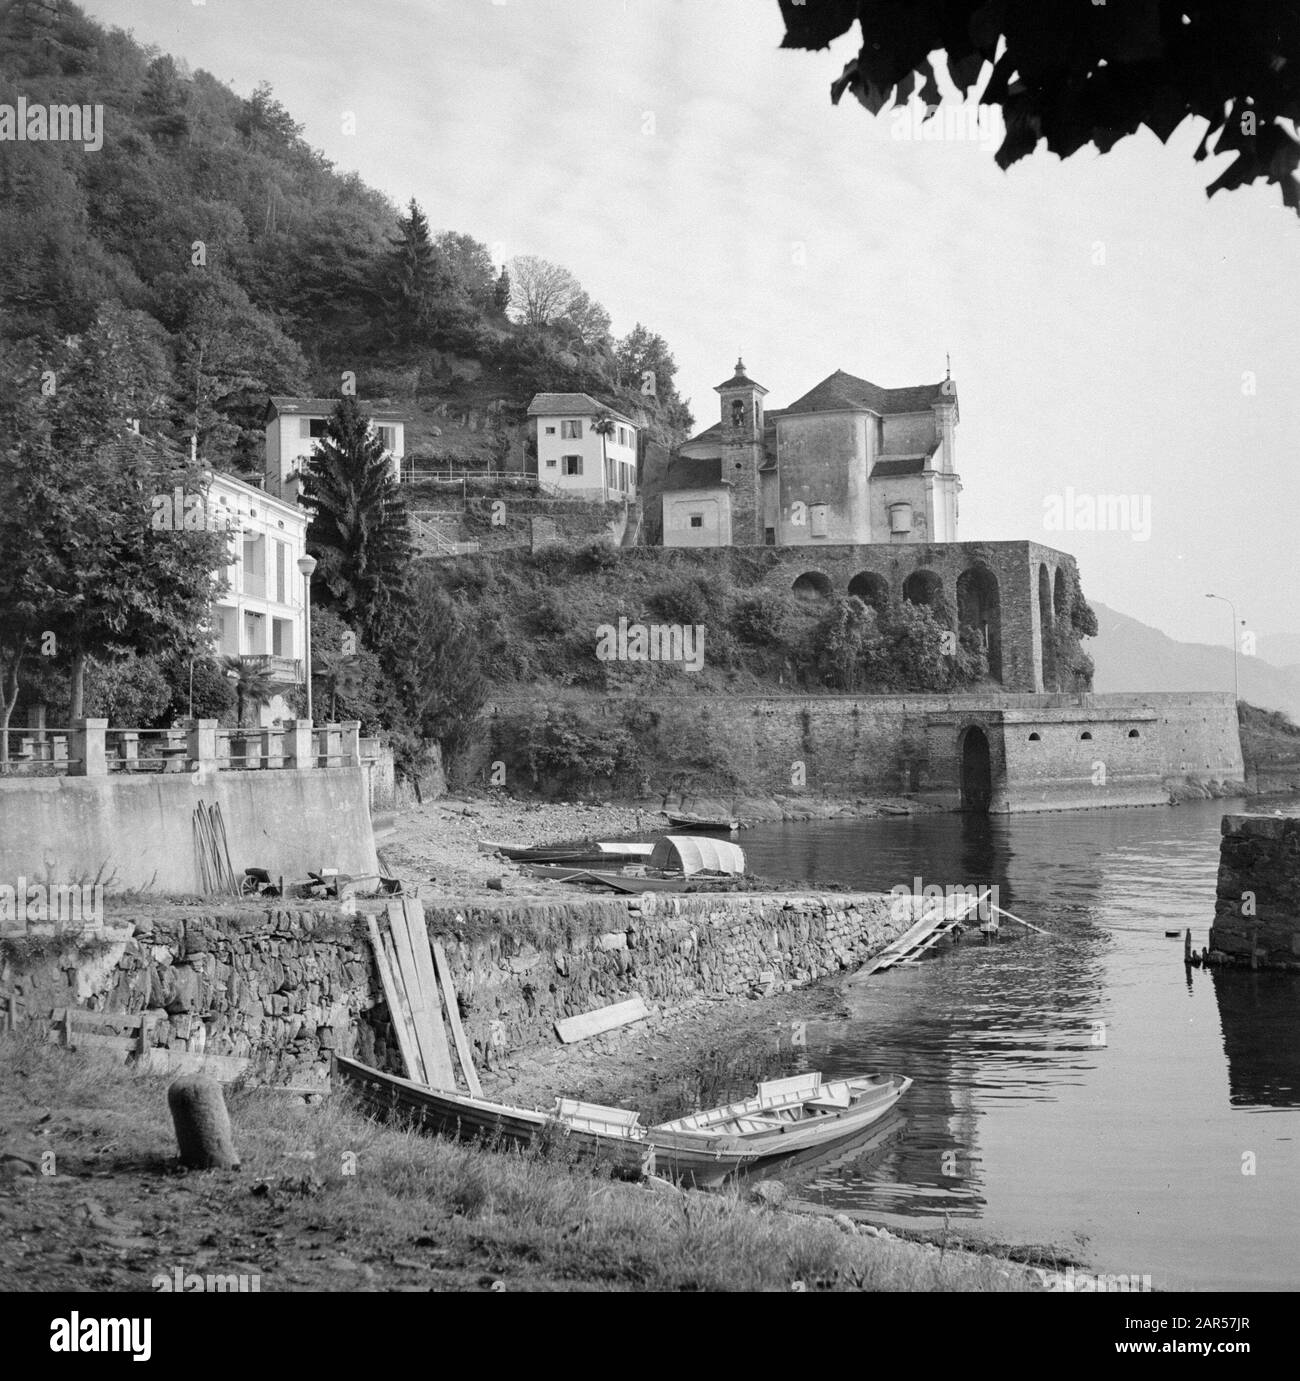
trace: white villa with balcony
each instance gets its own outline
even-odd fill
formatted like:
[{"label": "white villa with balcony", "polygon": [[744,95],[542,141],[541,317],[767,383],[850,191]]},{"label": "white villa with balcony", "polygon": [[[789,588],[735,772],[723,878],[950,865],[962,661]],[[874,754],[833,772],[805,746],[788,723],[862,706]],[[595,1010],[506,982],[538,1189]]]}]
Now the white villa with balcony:
[{"label": "white villa with balcony", "polygon": [[[303,398],[271,396],[265,414],[265,474],[266,492],[291,502],[296,500],[303,461],[310,456],[318,440],[325,435],[326,424],[339,399],[330,398]],[[377,407],[358,399],[360,410],[370,417],[374,428],[392,458],[395,478],[400,480],[402,459],[405,452],[405,424],[411,420],[411,414],[398,409]]]},{"label": "white villa with balcony", "polygon": [[[229,587],[213,604],[214,648],[220,655],[266,658],[271,675],[288,687],[302,684],[305,648],[304,580],[295,563],[305,554],[309,513],[295,502],[276,497],[227,473],[212,473],[206,502],[219,513],[228,512],[232,530],[230,544],[231,562],[225,572]],[[291,709],[280,695],[259,712],[262,725],[291,716]]]},{"label": "white villa with balcony", "polygon": [[[526,470],[536,474],[541,487],[553,493],[606,501],[622,499],[632,501],[637,493],[638,430],[630,419],[583,393],[540,393],[535,395],[527,411],[528,423],[535,445],[536,461],[529,457]],[[611,426],[604,436],[592,426],[602,416],[610,418]]]}]

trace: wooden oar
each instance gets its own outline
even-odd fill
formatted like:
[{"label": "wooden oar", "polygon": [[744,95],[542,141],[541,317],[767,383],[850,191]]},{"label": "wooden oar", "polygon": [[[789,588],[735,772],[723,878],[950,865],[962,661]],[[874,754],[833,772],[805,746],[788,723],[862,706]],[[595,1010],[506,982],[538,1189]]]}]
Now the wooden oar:
[{"label": "wooden oar", "polygon": [[998,906],[990,903],[991,910],[1012,920],[1031,930],[1041,934],[1050,935],[1049,932],[1018,917]]}]

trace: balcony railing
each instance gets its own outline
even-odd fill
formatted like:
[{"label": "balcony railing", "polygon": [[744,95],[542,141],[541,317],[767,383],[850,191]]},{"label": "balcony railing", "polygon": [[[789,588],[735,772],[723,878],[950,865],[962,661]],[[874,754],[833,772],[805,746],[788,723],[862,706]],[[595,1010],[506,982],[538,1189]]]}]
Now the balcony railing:
[{"label": "balcony railing", "polygon": [[215,720],[192,720],[180,729],[110,728],[106,719],[85,719],[66,729],[12,729],[5,731],[9,747],[8,763],[0,765],[6,776],[104,776],[152,773],[202,773],[233,770],[306,769],[361,766],[359,721],[317,725],[306,719],[291,720],[281,728],[221,728]]}]

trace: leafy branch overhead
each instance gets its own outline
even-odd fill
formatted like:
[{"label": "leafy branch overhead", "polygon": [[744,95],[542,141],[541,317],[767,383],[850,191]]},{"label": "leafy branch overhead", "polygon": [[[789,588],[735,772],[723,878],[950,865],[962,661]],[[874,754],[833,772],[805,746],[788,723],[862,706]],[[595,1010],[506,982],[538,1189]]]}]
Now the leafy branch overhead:
[{"label": "leafy branch overhead", "polygon": [[949,75],[960,93],[1001,109],[1007,133],[994,158],[1003,170],[1045,142],[1049,151],[1065,159],[1090,143],[1103,153],[1144,126],[1164,142],[1189,115],[1209,125],[1193,157],[1234,153],[1233,162],[1207,187],[1207,195],[1263,179],[1279,186],[1285,204],[1300,212],[1300,185],[1294,175],[1300,152],[1294,125],[1300,118],[1300,5],[1270,0],[1050,0],[779,0],[786,29],[782,47],[821,50],[859,24],[863,45],[830,88],[833,103],[850,91],[872,114],[917,95],[933,110],[941,99],[932,57],[944,54]]}]

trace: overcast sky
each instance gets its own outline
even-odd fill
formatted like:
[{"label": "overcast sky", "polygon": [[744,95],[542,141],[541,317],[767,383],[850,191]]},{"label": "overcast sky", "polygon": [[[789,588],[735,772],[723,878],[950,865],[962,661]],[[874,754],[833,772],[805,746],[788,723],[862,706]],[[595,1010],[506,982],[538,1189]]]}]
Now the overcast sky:
[{"label": "overcast sky", "polygon": [[[851,39],[824,53],[782,52],[777,0],[82,0],[91,15],[212,73],[246,95],[267,79],[315,147],[400,203],[418,198],[435,227],[474,234],[500,259],[529,252],[566,265],[608,310],[620,335],[639,319],[668,339],[700,427],[716,419],[714,385],[729,377],[738,351],[779,408],[838,368],[890,387],[941,379],[949,352],[962,410],[957,436],[962,540],[1033,538],[1076,554],[1087,594],[1185,640],[1227,641],[1230,615],[1207,591],[1231,597],[1247,627],[1261,634],[1297,631],[1300,481],[1300,221],[1263,185],[1206,199],[1204,189],[1227,160],[1191,161],[1202,127],[1187,124],[1164,146],[1142,133],[1103,157],[1088,149],[1063,163],[1042,151],[1002,174],[991,159],[995,132],[955,105],[941,112],[943,139],[920,139],[910,119],[829,103],[828,86],[857,47]],[[1049,514],[1118,494],[1133,496],[1126,530],[1048,529]]]}]

